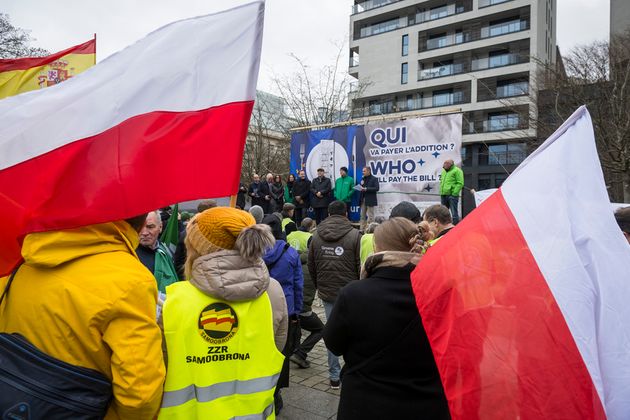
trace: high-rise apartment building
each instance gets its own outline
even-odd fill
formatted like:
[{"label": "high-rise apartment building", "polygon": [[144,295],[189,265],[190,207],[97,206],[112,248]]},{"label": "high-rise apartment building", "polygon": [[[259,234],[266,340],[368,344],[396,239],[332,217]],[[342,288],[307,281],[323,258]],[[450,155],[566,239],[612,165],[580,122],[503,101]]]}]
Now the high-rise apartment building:
[{"label": "high-rise apartment building", "polygon": [[[353,118],[369,117],[384,114],[398,115],[458,111],[463,113],[463,140],[462,155],[466,186],[480,190],[500,186],[507,176],[526,156],[528,141],[536,137],[536,131],[530,121],[535,120],[536,82],[542,67],[556,62],[556,0],[355,0],[350,20],[350,55],[349,74],[358,79],[359,90],[352,98]],[[469,210],[472,206],[472,197],[464,192],[463,206]]]}]

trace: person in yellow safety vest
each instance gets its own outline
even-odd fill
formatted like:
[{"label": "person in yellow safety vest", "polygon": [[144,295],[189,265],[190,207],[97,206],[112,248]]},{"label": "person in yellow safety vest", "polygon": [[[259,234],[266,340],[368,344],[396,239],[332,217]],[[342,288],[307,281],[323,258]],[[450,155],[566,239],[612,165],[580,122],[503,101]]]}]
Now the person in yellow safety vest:
[{"label": "person in yellow safety vest", "polygon": [[282,231],[288,236],[289,234],[298,230],[297,226],[293,219],[295,207],[292,203],[285,203],[282,210],[281,215],[281,221],[282,219],[281,225]]},{"label": "person in yellow safety vest", "polygon": [[288,316],[286,302],[280,284],[269,276],[261,256],[276,242],[268,226],[255,224],[254,218],[248,212],[226,207],[216,207],[202,212],[188,223],[186,237],[187,259],[185,267],[187,281],[178,282],[168,286],[162,314],[168,361],[163,400],[159,419],[275,419],[274,391],[284,359],[281,351],[286,341]]},{"label": "person in yellow safety vest", "polygon": [[436,204],[427,208],[423,214],[423,221],[427,222],[431,231],[435,236],[435,239],[429,241],[429,245],[433,245],[435,243],[455,226],[452,222],[452,217],[448,208],[444,205]]},{"label": "person in yellow safety vest", "polygon": [[374,253],[374,231],[379,224],[380,223],[373,222],[368,225],[366,229],[365,234],[361,237],[360,248],[360,256],[361,266],[363,266],[368,257]]},{"label": "person in yellow safety vest", "polygon": [[308,250],[308,247],[312,234],[311,230],[314,225],[314,221],[309,218],[303,219],[299,230],[287,234],[287,243],[295,249],[301,254],[306,254]]}]

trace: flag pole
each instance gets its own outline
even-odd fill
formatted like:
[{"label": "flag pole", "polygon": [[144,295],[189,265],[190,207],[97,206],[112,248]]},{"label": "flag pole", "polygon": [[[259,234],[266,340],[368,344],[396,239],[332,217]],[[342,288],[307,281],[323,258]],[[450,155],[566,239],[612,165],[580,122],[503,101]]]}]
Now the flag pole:
[{"label": "flag pole", "polygon": [[230,198],[230,202],[229,206],[234,208],[236,207],[237,195],[231,195]]},{"label": "flag pole", "polygon": [[96,65],[96,37],[97,37],[96,33],[94,33],[94,65]]}]

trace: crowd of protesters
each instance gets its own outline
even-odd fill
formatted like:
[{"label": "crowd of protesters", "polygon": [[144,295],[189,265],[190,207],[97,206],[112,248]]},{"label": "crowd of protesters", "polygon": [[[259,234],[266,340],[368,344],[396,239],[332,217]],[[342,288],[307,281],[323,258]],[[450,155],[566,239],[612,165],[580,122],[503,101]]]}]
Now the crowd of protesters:
[{"label": "crowd of protesters", "polygon": [[[200,202],[197,215],[180,224],[180,242],[174,255],[158,238],[170,215],[156,211],[130,219],[56,232],[32,233],[25,238],[22,251],[24,262],[11,277],[0,282],[5,293],[0,301],[0,332],[17,333],[42,352],[64,363],[89,370],[111,384],[111,400],[100,417],[129,419],[174,418],[269,418],[282,411],[281,389],[289,386],[289,368],[310,368],[309,353],[322,338],[327,346],[330,387],[341,390],[337,419],[425,418],[448,419],[449,411],[435,361],[415,303],[410,280],[411,272],[432,246],[454,228],[458,214],[452,210],[460,190],[457,171],[449,180],[445,201],[420,211],[412,202],[400,202],[386,218],[374,216],[379,183],[366,166],[359,189],[343,167],[334,183],[319,169],[317,179],[308,181],[303,170],[283,181],[279,175],[254,176],[250,185],[240,184],[235,208],[218,206],[212,199]],[[360,191],[361,221],[359,228],[347,219],[353,192]],[[620,228],[630,244],[630,206],[614,213]],[[321,320],[312,307],[316,294],[322,300],[326,319]],[[452,171],[454,166],[446,161],[444,171]]]}]

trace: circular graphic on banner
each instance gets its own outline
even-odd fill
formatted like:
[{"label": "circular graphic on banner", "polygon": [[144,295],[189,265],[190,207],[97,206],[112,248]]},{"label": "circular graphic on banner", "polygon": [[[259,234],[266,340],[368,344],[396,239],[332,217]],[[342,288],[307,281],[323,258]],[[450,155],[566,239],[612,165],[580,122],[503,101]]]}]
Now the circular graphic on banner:
[{"label": "circular graphic on banner", "polygon": [[205,307],[200,313],[198,321],[198,328],[201,336],[207,341],[214,344],[219,344],[224,343],[231,339],[238,330],[238,318],[236,313],[232,307],[226,303],[216,302]]},{"label": "circular graphic on banner", "polygon": [[308,155],[305,167],[306,174],[308,179],[313,181],[317,176],[317,169],[322,167],[325,171],[325,176],[334,181],[339,175],[340,167],[349,167],[349,158],[343,146],[333,140],[324,139],[320,143],[313,148]]}]

